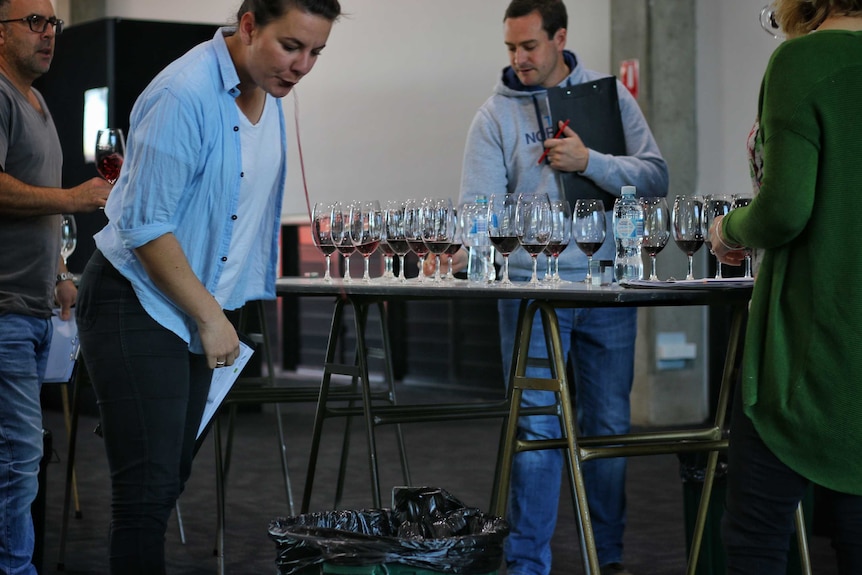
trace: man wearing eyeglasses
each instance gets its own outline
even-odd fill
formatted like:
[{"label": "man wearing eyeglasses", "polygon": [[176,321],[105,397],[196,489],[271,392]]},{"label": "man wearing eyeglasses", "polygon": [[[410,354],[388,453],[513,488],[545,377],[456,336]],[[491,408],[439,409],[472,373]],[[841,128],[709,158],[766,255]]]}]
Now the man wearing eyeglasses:
[{"label": "man wearing eyeglasses", "polygon": [[60,214],[91,211],[104,206],[112,186],[97,177],[71,189],[61,189],[62,152],[53,120],[41,95],[31,84],[50,69],[57,34],[62,31],[63,22],[56,17],[50,0],[0,0],[0,575],[37,575],[32,563],[34,531],[29,509],[38,491],[38,473],[42,452],[40,390],[52,335],[51,313],[57,303],[63,319],[68,319],[77,290],[60,257]]}]

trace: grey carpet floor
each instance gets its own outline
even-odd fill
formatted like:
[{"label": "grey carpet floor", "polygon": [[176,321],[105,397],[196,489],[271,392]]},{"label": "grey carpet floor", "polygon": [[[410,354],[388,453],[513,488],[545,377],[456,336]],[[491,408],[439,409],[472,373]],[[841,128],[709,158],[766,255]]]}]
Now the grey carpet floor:
[{"label": "grey carpet floor", "polygon": [[[261,411],[238,413],[227,493],[225,565],[228,574],[275,574],[276,545],[268,538],[268,523],[276,517],[290,515],[279,465],[274,409],[269,405]],[[627,484],[628,522],[625,539],[626,566],[637,575],[679,575],[685,572],[686,508],[676,455],[630,458]],[[410,461],[413,485],[441,486],[468,505],[488,510],[500,427],[498,419],[403,425]],[[91,432],[97,422],[96,416],[81,416],[76,462],[81,518],[70,518],[63,566],[67,575],[99,575],[107,573],[106,547],[109,524],[109,486],[106,461],[100,438]],[[169,575],[199,575],[216,573],[218,563],[214,555],[216,516],[213,437],[209,438],[197,455],[191,480],[180,500],[185,544],[181,540],[179,522],[173,517],[165,540]],[[57,575],[67,448],[62,412],[46,409],[44,425],[54,436],[54,453],[47,471],[45,548],[42,575]],[[304,486],[313,416],[313,404],[291,404],[283,407],[291,482],[298,512]],[[326,424],[310,510],[332,509],[344,421],[328,420]],[[346,484],[341,509],[364,509],[372,506],[365,437],[357,421],[353,423]],[[552,575],[583,573],[571,500],[565,480],[553,546],[554,564]],[[377,434],[384,503],[388,501],[390,488],[402,484],[394,438],[394,427],[382,426]],[[820,575],[836,574],[828,541],[815,536],[811,543],[814,572]],[[406,389],[401,392],[400,402],[452,400],[428,389]],[[717,540],[705,544],[717,548]]]}]

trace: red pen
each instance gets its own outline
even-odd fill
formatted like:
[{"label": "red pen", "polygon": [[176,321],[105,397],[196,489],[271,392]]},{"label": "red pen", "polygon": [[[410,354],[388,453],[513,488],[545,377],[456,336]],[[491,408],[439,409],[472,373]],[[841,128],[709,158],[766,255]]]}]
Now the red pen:
[{"label": "red pen", "polygon": [[[555,135],[553,139],[558,139],[562,134],[564,130],[568,125],[570,121],[569,119],[566,119]],[[544,162],[549,152],[549,148],[545,148],[544,152],[539,159],[537,163],[540,165]]]}]

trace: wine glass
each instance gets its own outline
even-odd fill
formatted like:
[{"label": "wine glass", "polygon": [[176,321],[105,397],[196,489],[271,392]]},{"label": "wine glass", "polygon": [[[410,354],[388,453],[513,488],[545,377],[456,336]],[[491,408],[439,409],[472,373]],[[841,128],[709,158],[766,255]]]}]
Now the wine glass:
[{"label": "wine glass", "polygon": [[96,169],[101,176],[110,183],[114,184],[119,177],[124,158],[125,150],[125,143],[122,130],[118,129],[104,129],[98,131],[95,149],[95,153]]},{"label": "wine glass", "polygon": [[688,257],[688,263],[686,280],[693,280],[693,256],[703,244],[706,233],[704,229],[703,202],[694,196],[679,195],[675,198],[672,211],[671,220],[672,233],[675,242],[678,246]]},{"label": "wine glass", "polygon": [[336,247],[333,241],[331,233],[331,222],[333,210],[335,204],[331,202],[316,202],[312,211],[312,221],[311,230],[312,240],[314,244],[325,256],[326,263],[324,279],[327,283],[332,281],[331,272],[331,254],[336,251]]},{"label": "wine glass", "polygon": [[381,241],[382,227],[382,213],[377,200],[351,202],[348,215],[350,240],[358,251],[363,257],[364,267],[363,278],[364,282],[370,282],[369,263],[370,257],[377,249]]},{"label": "wine glass", "polygon": [[427,200],[424,222],[423,240],[429,252],[436,257],[435,273],[432,277],[432,281],[441,281],[440,271],[441,257],[451,245],[455,231],[455,221],[453,217],[453,206],[451,200],[447,198],[437,198]]},{"label": "wine glass", "polygon": [[61,224],[61,256],[65,265],[69,256],[75,251],[77,243],[77,231],[75,217],[71,214],[63,214]]},{"label": "wine glass", "polygon": [[603,245],[606,235],[606,218],[604,205],[601,199],[578,199],[575,204],[572,235],[578,247],[587,257],[587,273],[584,281],[588,285],[592,283],[592,256]]},{"label": "wine glass", "polygon": [[340,202],[336,202],[333,206],[330,219],[331,238],[337,250],[344,258],[344,267],[343,282],[349,282],[353,281],[350,274],[350,256],[357,250],[351,239],[350,232],[350,222],[349,218],[350,210],[349,206],[345,206]]},{"label": "wine glass", "polygon": [[[742,248],[744,255],[744,272],[743,277],[749,279],[753,278],[752,271],[752,250],[749,248]],[[734,209],[747,206],[751,203],[752,197],[736,194],[732,196],[731,209]]]},{"label": "wine glass", "polygon": [[429,251],[424,239],[425,223],[425,219],[427,208],[427,200],[422,200],[410,199],[405,202],[404,217],[405,234],[411,251],[415,253],[419,259],[419,266],[420,272],[418,276],[418,281],[425,282],[424,269],[424,264]]},{"label": "wine glass", "polygon": [[455,254],[460,251],[463,245],[463,237],[464,237],[462,225],[458,215],[457,210],[453,208],[451,215],[454,232],[452,241],[444,252],[447,257],[447,272],[443,279],[443,280],[448,281],[456,280],[452,270],[452,261]]},{"label": "wine glass", "polygon": [[644,212],[644,235],[642,245],[642,249],[649,255],[651,267],[649,281],[659,281],[656,272],[656,255],[665,248],[670,236],[670,214],[665,197],[643,197],[641,201]]},{"label": "wine glass", "polygon": [[511,192],[506,194],[492,194],[488,204],[488,231],[490,240],[503,257],[503,276],[500,284],[506,287],[513,285],[508,275],[508,256],[519,247],[520,243],[518,239],[516,214],[517,204],[517,196]]},{"label": "wine glass", "polygon": [[516,209],[516,218],[517,234],[520,245],[531,256],[532,264],[532,274],[528,284],[538,285],[537,270],[537,258],[547,245],[550,240],[552,228],[552,223],[550,211],[550,202],[547,193],[531,193],[529,194],[521,194],[518,199]]},{"label": "wine glass", "polygon": [[408,243],[405,228],[405,210],[403,202],[390,200],[385,204],[383,221],[385,242],[399,258],[399,276],[396,278],[402,282],[406,281],[405,274],[405,255],[410,251],[410,247]]},{"label": "wine glass", "polygon": [[[545,281],[556,283],[564,283],[559,274],[559,256],[569,245],[572,235],[572,214],[570,204],[567,200],[559,200],[550,202],[550,212],[552,223],[551,235],[547,245],[543,251],[548,258],[548,270]],[[551,273],[551,265],[553,259],[554,269]]]},{"label": "wine glass", "polygon": [[[716,217],[726,215],[731,210],[732,198],[726,195],[716,194],[718,195],[709,195],[705,196],[704,206],[705,228],[707,232],[707,239],[711,241],[709,234],[711,226]],[[716,266],[715,279],[722,279],[722,273],[721,262],[716,259]],[[710,246],[710,253],[714,253],[713,252]]]}]

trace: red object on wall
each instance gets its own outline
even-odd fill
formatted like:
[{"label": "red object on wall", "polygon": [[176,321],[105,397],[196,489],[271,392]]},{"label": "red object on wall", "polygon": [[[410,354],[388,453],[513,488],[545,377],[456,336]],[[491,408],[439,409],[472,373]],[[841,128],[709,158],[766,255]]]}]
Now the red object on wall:
[{"label": "red object on wall", "polygon": [[636,100],[638,98],[639,78],[639,60],[635,59],[621,61],[620,68],[619,78]]}]

